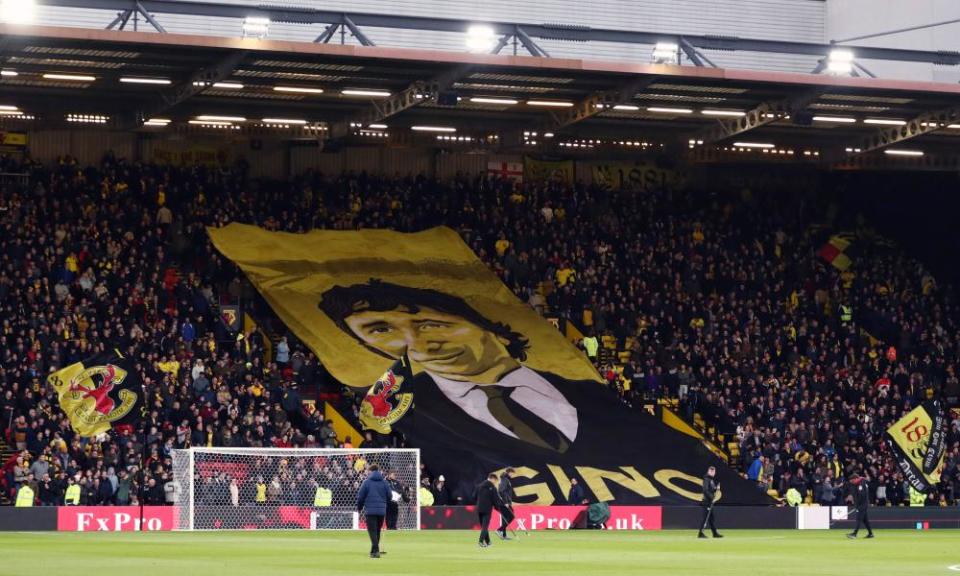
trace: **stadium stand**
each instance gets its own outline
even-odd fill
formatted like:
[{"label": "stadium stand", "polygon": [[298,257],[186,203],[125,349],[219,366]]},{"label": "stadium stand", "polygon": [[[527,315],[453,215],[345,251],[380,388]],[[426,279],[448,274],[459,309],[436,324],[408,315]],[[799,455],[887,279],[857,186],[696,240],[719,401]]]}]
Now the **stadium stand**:
[{"label": "stadium stand", "polygon": [[[213,249],[204,227],[244,221],[272,230],[387,228],[411,232],[443,224],[453,228],[520,298],[569,326],[610,384],[636,409],[658,402],[711,438],[759,489],[781,497],[793,487],[809,502],[836,503],[838,479],[854,471],[869,471],[877,480],[872,498],[879,504],[900,505],[910,496],[881,436],[886,427],[927,397],[957,395],[958,305],[954,294],[907,254],[863,229],[851,231],[832,251],[822,249],[831,237],[827,205],[806,196],[702,191],[638,194],[581,185],[525,183],[466,174],[444,183],[416,175],[385,177],[353,172],[330,177],[310,172],[285,183],[250,180],[243,169],[177,168],[128,162],[108,154],[98,166],[82,166],[65,157],[54,167],[2,158],[2,172],[30,174],[28,187],[4,189],[0,198],[0,300],[2,496],[8,501],[27,482],[42,504],[62,504],[69,477],[80,474],[82,504],[136,503],[140,438],[129,427],[99,442],[75,438],[43,378],[53,369],[115,346],[137,362],[149,391],[145,502],[156,505],[170,501],[170,450],[187,446],[344,446],[351,439],[339,438],[314,401],[329,402],[353,420],[358,402],[327,374],[312,353],[285,330],[236,267]],[[925,503],[934,505],[960,502],[960,419],[953,413],[943,479]],[[428,462],[424,471],[437,505],[465,498],[443,487],[443,468]],[[220,319],[221,306],[235,305],[250,319],[237,336]],[[367,445],[404,445],[404,438],[367,435]],[[857,263],[846,270],[826,260],[840,253]]]}]

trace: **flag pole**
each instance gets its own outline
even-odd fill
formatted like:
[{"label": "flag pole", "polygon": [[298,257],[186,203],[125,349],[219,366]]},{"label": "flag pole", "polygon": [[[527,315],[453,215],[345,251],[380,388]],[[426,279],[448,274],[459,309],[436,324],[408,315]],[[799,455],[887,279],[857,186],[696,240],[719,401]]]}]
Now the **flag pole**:
[{"label": "flag pole", "polygon": [[144,506],[145,484],[145,453],[147,449],[147,429],[146,420],[141,421],[142,433],[142,448],[140,454],[140,467],[139,474],[140,478],[138,490],[139,494],[138,498],[139,502],[139,515],[140,519],[139,528],[140,532],[144,530]]}]

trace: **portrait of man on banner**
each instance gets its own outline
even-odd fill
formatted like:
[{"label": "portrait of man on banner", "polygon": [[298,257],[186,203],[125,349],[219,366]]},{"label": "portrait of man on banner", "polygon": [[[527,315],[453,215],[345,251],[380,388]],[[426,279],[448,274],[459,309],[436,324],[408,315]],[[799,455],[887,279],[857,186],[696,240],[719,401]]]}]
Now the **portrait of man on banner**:
[{"label": "portrait of man on banner", "polygon": [[[569,491],[569,475],[578,475],[597,500],[627,503],[699,502],[701,470],[719,461],[696,439],[676,432],[642,410],[624,404],[613,389],[603,384],[593,364],[550,323],[511,293],[452,229],[440,228],[409,234],[383,230],[317,231],[306,234],[275,233],[249,226],[233,225],[209,231],[218,249],[240,266],[286,324],[315,351],[334,378],[364,395],[359,412],[364,427],[381,433],[400,432],[410,446],[420,448],[423,461],[443,463],[450,488],[468,493],[490,472],[521,464],[517,492],[540,504],[563,503]],[[764,503],[766,498],[724,466],[725,500],[742,503]]]}]

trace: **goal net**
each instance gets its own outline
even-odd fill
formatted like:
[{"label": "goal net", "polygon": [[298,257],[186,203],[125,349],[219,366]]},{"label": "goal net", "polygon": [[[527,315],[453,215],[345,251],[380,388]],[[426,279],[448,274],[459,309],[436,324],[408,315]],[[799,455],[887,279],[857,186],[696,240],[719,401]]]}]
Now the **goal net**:
[{"label": "goal net", "polygon": [[420,463],[418,449],[309,449],[225,448],[195,448],[172,451],[177,530],[269,529],[344,530],[366,528],[363,516],[357,513],[356,498],[369,465],[376,463],[392,485],[393,504],[388,512],[388,528],[419,529],[418,495]]}]

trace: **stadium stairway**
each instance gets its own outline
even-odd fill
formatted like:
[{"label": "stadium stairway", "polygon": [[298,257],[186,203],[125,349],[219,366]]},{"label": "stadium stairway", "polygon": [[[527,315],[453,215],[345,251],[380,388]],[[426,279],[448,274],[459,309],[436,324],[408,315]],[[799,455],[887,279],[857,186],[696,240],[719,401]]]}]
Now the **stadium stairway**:
[{"label": "stadium stairway", "polygon": [[[15,448],[7,444],[4,439],[0,436],[0,465],[4,465],[8,462],[15,456],[16,452]],[[0,490],[0,506],[4,506],[11,505],[12,503],[9,498],[6,490]]]}]

